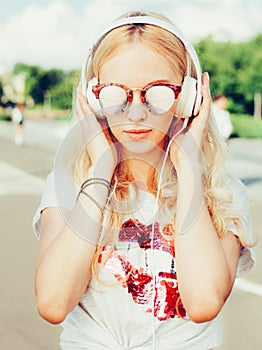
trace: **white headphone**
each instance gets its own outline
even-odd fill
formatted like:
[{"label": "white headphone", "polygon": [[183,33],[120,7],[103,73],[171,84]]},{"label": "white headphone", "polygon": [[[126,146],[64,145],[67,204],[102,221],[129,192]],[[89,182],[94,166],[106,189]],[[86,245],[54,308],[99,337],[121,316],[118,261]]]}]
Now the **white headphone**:
[{"label": "white headphone", "polygon": [[92,91],[92,86],[96,85],[98,81],[96,77],[92,78],[87,84],[86,77],[87,69],[90,63],[93,52],[94,49],[107,34],[114,29],[124,25],[135,24],[147,24],[157,26],[170,32],[176,36],[184,45],[187,51],[187,55],[191,58],[195,68],[197,78],[196,79],[190,76],[188,58],[187,61],[187,71],[184,77],[182,89],[178,101],[175,113],[175,116],[179,118],[188,118],[198,113],[201,101],[201,77],[202,73],[198,57],[194,48],[184,37],[180,30],[172,24],[160,19],[149,16],[136,16],[130,17],[122,18],[113,22],[111,25],[105,28],[94,43],[90,51],[87,59],[83,66],[81,76],[82,89],[83,93],[87,98],[90,105],[97,115],[98,116],[102,116],[101,107],[99,103]]}]

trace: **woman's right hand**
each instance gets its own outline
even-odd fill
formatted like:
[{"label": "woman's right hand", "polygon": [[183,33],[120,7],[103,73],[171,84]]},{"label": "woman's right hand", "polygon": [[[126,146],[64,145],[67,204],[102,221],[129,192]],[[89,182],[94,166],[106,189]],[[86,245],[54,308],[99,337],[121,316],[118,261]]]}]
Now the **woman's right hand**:
[{"label": "woman's right hand", "polygon": [[109,133],[108,125],[106,119],[100,119],[98,120],[94,112],[91,107],[88,103],[87,98],[82,92],[82,87],[80,83],[77,89],[76,109],[76,113],[81,123],[84,127],[84,138],[85,146],[87,146],[89,155],[91,159],[92,165],[94,167],[101,165],[106,170],[113,172],[117,163],[117,155],[115,147],[112,139]]}]

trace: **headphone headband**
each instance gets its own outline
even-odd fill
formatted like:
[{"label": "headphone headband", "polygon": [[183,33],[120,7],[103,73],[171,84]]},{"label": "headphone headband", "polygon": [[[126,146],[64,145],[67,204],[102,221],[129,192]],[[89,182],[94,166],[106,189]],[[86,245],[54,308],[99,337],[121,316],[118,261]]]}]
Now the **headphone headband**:
[{"label": "headphone headband", "polygon": [[[187,53],[191,59],[194,65],[197,77],[195,106],[194,109],[196,111],[199,109],[201,101],[201,85],[202,73],[198,57],[194,48],[191,43],[187,41],[181,31],[173,24],[165,21],[161,19],[150,16],[132,16],[130,17],[126,17],[116,20],[102,30],[100,34],[95,41],[92,46],[86,62],[85,63],[82,72],[82,78],[86,73],[86,69],[89,63],[90,58],[94,49],[99,43],[108,33],[117,28],[125,25],[138,24],[146,24],[156,26],[166,30],[174,35],[182,42],[186,49]],[[189,65],[187,60],[187,75],[189,74],[188,69]]]},{"label": "headphone headband", "polygon": [[184,36],[180,30],[174,25],[173,24],[157,18],[149,16],[134,16],[132,17],[126,17],[118,19],[113,22],[102,30],[100,34],[95,41],[95,45],[100,41],[102,40],[104,36],[114,29],[119,27],[121,26],[133,24],[147,24],[157,26],[167,30],[175,35],[184,43],[185,47],[190,49],[192,45],[186,41],[185,37]]}]

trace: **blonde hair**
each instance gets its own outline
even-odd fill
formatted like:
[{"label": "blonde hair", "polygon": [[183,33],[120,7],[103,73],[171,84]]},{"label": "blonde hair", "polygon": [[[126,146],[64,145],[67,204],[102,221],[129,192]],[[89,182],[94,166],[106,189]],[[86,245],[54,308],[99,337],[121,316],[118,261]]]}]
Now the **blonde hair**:
[{"label": "blonde hair", "polygon": [[[238,230],[239,238],[243,246],[249,246],[245,238],[245,224],[242,217],[238,213],[233,201],[232,184],[235,180],[225,172],[225,161],[227,157],[227,146],[219,135],[213,116],[211,114],[207,129],[207,134],[202,147],[205,175],[203,180],[205,184],[205,198],[214,225],[220,238],[226,231],[229,222],[233,222]],[[140,42],[162,56],[173,70],[183,78],[189,65],[190,75],[196,78],[196,73],[192,62],[187,63],[188,56],[182,42],[173,34],[164,29],[149,24],[129,24],[111,30],[96,46],[91,53],[91,62],[86,73],[88,81],[95,76],[99,78],[100,69],[106,61],[115,55],[122,47],[131,43]],[[105,213],[102,229],[103,244],[112,242],[116,239],[118,230],[121,226],[123,219],[123,207],[128,213],[128,205],[124,203],[130,198],[129,185],[134,179],[127,163],[121,159],[121,150],[118,148],[119,161],[112,179],[114,190],[110,204],[111,210]],[[152,168],[148,174],[147,185],[150,192],[155,195],[159,185],[161,188],[159,202],[163,215],[175,229],[175,214],[177,187],[177,178],[175,170],[170,160],[168,160],[163,175],[162,183],[160,185],[158,173]],[[76,171],[76,176],[79,183],[83,181],[91,164],[87,148],[80,157]],[[165,17],[150,13],[143,13],[135,12],[127,14],[121,17],[150,15],[168,21]],[[93,272],[97,277],[96,263],[102,248],[98,246],[93,265]],[[166,145],[168,142],[168,136],[166,136]]]}]

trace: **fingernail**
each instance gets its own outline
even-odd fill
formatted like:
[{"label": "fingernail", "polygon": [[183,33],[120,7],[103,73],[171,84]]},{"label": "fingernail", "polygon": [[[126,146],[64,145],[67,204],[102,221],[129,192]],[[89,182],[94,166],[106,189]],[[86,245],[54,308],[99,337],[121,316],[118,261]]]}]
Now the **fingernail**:
[{"label": "fingernail", "polygon": [[209,81],[210,81],[210,77],[208,72],[206,72],[206,76],[208,80]]}]

